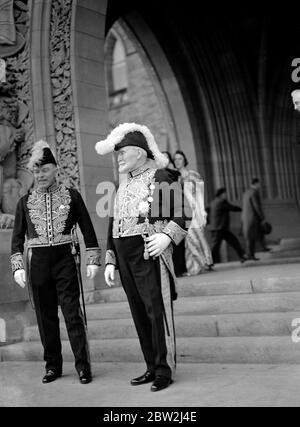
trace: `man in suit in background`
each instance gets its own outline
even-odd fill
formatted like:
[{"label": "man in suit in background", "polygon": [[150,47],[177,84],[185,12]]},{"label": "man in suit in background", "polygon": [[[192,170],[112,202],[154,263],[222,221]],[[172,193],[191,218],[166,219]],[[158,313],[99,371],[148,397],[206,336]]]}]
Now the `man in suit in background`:
[{"label": "man in suit in background", "polygon": [[214,263],[220,262],[219,250],[222,242],[224,239],[237,253],[242,263],[247,259],[245,252],[236,236],[230,231],[230,212],[239,212],[243,209],[237,206],[235,206],[228,202],[226,194],[226,188],[221,188],[216,191],[214,199],[206,209],[209,216],[209,223],[211,234],[212,255]]},{"label": "man in suit in background", "polygon": [[262,208],[261,199],[259,191],[260,186],[260,182],[258,178],[253,178],[252,181],[251,186],[243,195],[243,204],[242,221],[243,233],[246,243],[248,259],[253,260],[259,260],[255,256],[255,247],[256,241],[261,241],[261,225],[265,220],[264,213]]}]

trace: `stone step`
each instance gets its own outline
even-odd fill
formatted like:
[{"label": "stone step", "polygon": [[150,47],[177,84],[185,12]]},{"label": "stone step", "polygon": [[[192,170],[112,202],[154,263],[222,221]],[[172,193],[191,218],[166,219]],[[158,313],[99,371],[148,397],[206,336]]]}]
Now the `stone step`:
[{"label": "stone step", "polygon": [[[179,297],[226,295],[257,293],[282,292],[287,292],[300,291],[300,274],[299,276],[285,277],[258,278],[248,279],[242,279],[226,281],[214,280],[209,280],[200,276],[196,282],[196,277],[181,279],[177,289]],[[115,288],[99,290],[98,293],[99,302],[115,302],[126,301],[126,294],[121,286]]]},{"label": "stone step", "polygon": [[283,238],[280,240],[280,244],[275,248],[273,249],[280,248],[296,248],[300,249],[300,238]]},{"label": "stone step", "polygon": [[[176,337],[207,337],[256,336],[279,336],[290,335],[293,329],[292,324],[293,319],[300,318],[300,309],[298,312],[276,313],[256,313],[217,315],[195,315],[191,316],[181,315],[175,317]],[[93,340],[100,339],[109,339],[136,338],[137,334],[132,319],[117,319],[91,320],[88,324],[88,332],[89,338]],[[40,338],[37,326],[25,327],[24,336],[24,341],[39,341]],[[61,340],[68,340],[65,323],[61,322]]]},{"label": "stone step", "polygon": [[[201,363],[283,363],[299,364],[300,356],[300,343],[294,344],[290,336],[278,337],[269,337],[263,336],[261,337],[207,337],[177,338],[177,362],[182,363],[186,362]],[[143,359],[138,340],[133,338],[129,339],[101,340],[90,340],[90,346],[91,360],[95,362],[142,362]],[[0,347],[0,361],[43,361],[43,356],[42,345],[38,342],[24,342]],[[65,361],[74,361],[69,342],[63,340],[63,357]]]},{"label": "stone step", "polygon": [[300,247],[290,247],[292,248],[286,247],[280,247],[277,249],[272,251],[271,254],[272,258],[283,258],[281,257],[292,258],[299,257],[300,255]]},{"label": "stone step", "polygon": [[[263,312],[283,312],[296,311],[300,310],[300,292],[272,292],[268,293],[262,293],[227,295],[207,296],[199,297],[182,297],[174,302],[174,309],[175,315],[191,315],[240,313]],[[125,302],[117,302],[94,304],[86,306],[88,320],[113,319],[125,319],[131,317],[128,304],[129,303]]]}]

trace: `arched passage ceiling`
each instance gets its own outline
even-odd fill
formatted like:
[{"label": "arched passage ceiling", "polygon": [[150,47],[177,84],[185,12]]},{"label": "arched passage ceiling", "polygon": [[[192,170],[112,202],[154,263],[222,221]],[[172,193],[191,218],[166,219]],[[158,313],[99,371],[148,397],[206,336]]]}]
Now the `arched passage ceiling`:
[{"label": "arched passage ceiling", "polygon": [[278,176],[281,172],[275,169],[277,158],[286,157],[287,165],[294,160],[289,159],[290,153],[284,151],[285,137],[293,134],[295,120],[291,106],[290,93],[296,87],[291,78],[291,64],[293,59],[300,56],[300,26],[296,14],[271,16],[250,16],[227,13],[211,14],[200,13],[198,2],[153,1],[149,2],[129,0],[125,1],[109,0],[108,4],[106,30],[120,17],[126,20],[126,14],[135,9],[142,16],[162,47],[175,74],[187,107],[194,138],[198,165],[204,176],[214,177],[208,181],[208,190],[211,194],[217,185],[226,185],[230,189],[232,198],[239,198],[243,189],[247,186],[251,176],[256,175],[262,177],[265,184],[265,197],[294,197],[292,189],[295,185],[295,177],[289,177],[285,183]]}]

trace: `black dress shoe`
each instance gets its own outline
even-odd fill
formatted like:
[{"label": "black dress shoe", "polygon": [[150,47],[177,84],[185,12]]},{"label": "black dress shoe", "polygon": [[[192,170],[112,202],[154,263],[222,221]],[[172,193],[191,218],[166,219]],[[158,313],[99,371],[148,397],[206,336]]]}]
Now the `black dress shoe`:
[{"label": "black dress shoe", "polygon": [[173,380],[170,378],[163,376],[159,375],[157,376],[156,376],[154,381],[151,387],[151,391],[156,392],[154,391],[159,391],[166,388],[173,383]]},{"label": "black dress shoe", "polygon": [[248,257],[245,255],[244,255],[240,258],[240,262],[243,263],[248,260]]},{"label": "black dress shoe", "polygon": [[91,382],[92,380],[92,375],[90,371],[88,370],[83,370],[79,372],[79,380],[81,384],[87,384]]},{"label": "black dress shoe", "polygon": [[145,384],[151,382],[155,379],[155,374],[148,371],[147,370],[144,374],[138,377],[133,379],[130,381],[131,385],[140,385]]},{"label": "black dress shoe", "polygon": [[62,376],[62,374],[61,372],[57,372],[53,370],[49,369],[46,373],[42,380],[42,383],[49,383],[53,381]]},{"label": "black dress shoe", "polygon": [[260,259],[254,256],[251,257],[247,258],[250,260],[258,261]]}]

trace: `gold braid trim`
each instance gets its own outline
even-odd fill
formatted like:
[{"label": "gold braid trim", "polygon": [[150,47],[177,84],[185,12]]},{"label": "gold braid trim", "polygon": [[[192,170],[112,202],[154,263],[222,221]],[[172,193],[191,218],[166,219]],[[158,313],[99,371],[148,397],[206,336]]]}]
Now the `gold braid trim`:
[{"label": "gold braid trim", "polygon": [[23,255],[20,253],[16,253],[12,255],[11,254],[10,260],[11,258],[11,263],[12,273],[14,274],[16,271],[21,269],[25,269],[24,263],[23,260]]},{"label": "gold braid trim", "polygon": [[94,265],[101,266],[101,249],[99,248],[88,248],[86,249],[87,253],[87,265]]},{"label": "gold braid trim", "polygon": [[165,228],[161,231],[164,233],[168,235],[175,244],[176,245],[177,245],[186,237],[187,233],[187,231],[186,231],[179,226],[178,224],[171,220],[172,221],[169,221]]}]

